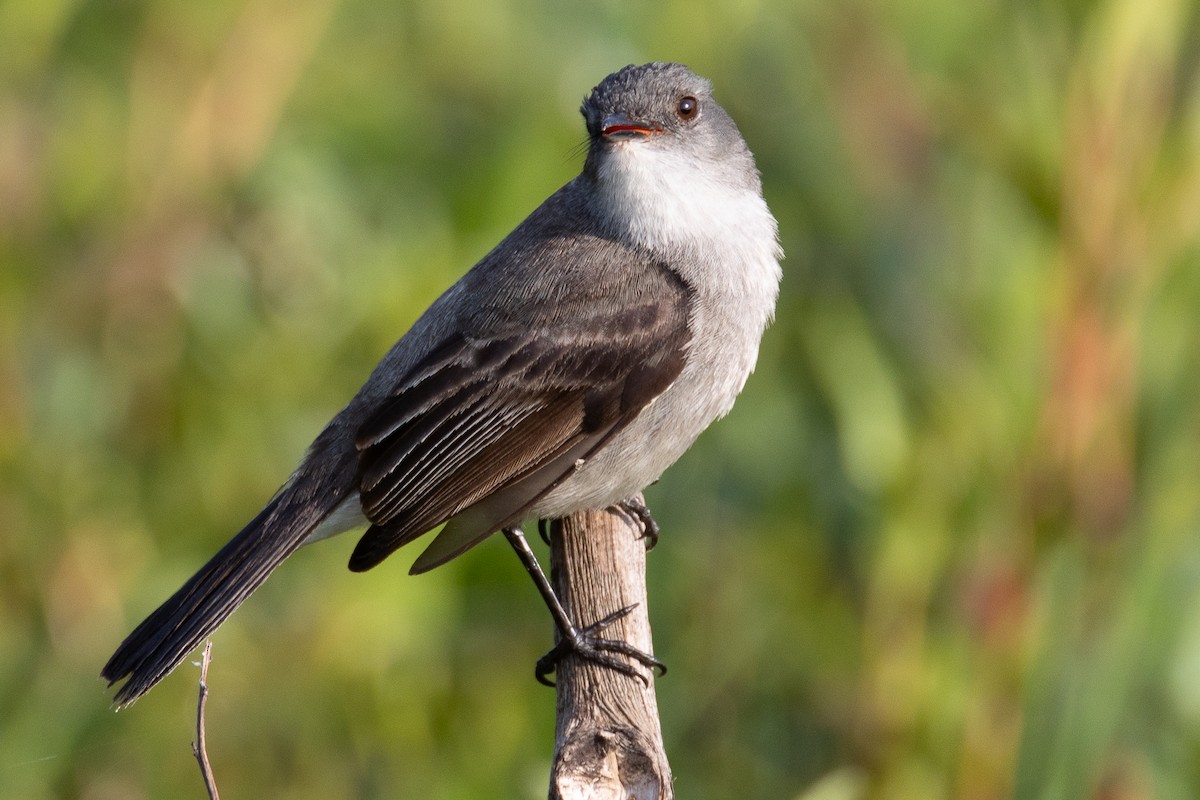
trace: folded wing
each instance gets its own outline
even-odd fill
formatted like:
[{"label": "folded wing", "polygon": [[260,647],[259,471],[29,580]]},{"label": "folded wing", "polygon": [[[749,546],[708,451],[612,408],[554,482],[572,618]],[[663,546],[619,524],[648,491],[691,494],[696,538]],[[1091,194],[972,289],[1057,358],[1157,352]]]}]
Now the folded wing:
[{"label": "folded wing", "polygon": [[356,546],[349,565],[355,571],[370,569],[398,548],[445,521],[451,521],[413,570],[422,571],[444,563],[501,528],[519,521],[535,502],[573,473],[577,459],[586,459],[673,382],[683,368],[688,339],[687,306],[681,292],[608,310],[592,309],[557,326],[510,330],[481,339],[459,333],[449,338],[412,369],[389,398],[358,431],[360,494],[365,514],[373,524]]}]

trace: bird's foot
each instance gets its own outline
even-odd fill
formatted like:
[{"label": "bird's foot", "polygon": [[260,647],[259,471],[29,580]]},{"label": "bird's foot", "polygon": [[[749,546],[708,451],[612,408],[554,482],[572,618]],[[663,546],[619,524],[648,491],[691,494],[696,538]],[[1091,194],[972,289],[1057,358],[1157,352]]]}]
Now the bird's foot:
[{"label": "bird's foot", "polygon": [[622,655],[661,675],[666,675],[667,667],[660,660],[624,641],[603,638],[597,635],[633,611],[636,605],[629,605],[614,612],[581,630],[572,627],[562,633],[560,640],[552,650],[538,660],[534,674],[540,683],[549,686],[556,685],[548,677],[565,656],[572,654],[640,680],[649,688],[650,680],[642,670],[617,656]]},{"label": "bird's foot", "polygon": [[635,497],[620,501],[617,505],[621,510],[633,518],[640,525],[642,532],[641,538],[646,542],[646,550],[650,551],[655,547],[659,539],[660,529],[647,506],[640,496]]}]

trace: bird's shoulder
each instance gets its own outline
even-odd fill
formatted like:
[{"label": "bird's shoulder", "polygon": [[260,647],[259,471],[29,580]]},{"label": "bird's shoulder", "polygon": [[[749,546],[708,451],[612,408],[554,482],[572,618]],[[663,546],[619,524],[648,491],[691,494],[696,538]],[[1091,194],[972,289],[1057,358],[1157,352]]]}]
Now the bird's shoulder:
[{"label": "bird's shoulder", "polygon": [[593,206],[582,176],[562,187],[525,219],[460,281],[464,306],[475,318],[460,320],[466,328],[492,324],[550,325],[572,324],[580,319],[606,315],[631,305],[659,307],[661,313],[686,316],[688,286],[669,263],[611,231]]},{"label": "bird's shoulder", "polygon": [[589,205],[587,189],[578,177],[553,194],[468,272],[440,296],[387,353],[337,421],[352,431],[379,401],[402,390],[422,368],[439,359],[449,348],[486,346],[488,342],[518,338],[547,342],[609,342],[615,346],[625,339],[645,357],[657,350],[675,351],[684,346],[690,336],[689,317],[692,290],[670,265],[608,231]]}]

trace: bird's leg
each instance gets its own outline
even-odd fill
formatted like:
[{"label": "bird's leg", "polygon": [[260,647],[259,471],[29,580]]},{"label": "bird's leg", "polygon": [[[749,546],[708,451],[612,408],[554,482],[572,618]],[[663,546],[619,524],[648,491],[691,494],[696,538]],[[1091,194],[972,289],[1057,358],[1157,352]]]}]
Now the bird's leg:
[{"label": "bird's leg", "polygon": [[655,547],[659,539],[660,529],[643,499],[639,495],[622,501],[616,505],[638,522],[642,530],[642,538],[646,543],[647,552]]},{"label": "bird's leg", "polygon": [[503,529],[503,534],[515,551],[540,592],[560,632],[560,640],[551,651],[537,661],[535,676],[540,683],[550,686],[555,684],[547,678],[563,657],[571,653],[638,679],[649,685],[649,679],[632,665],[612,655],[614,653],[626,656],[653,670],[658,670],[660,675],[666,674],[666,667],[661,661],[623,641],[603,638],[597,635],[636,608],[633,604],[620,609],[581,630],[572,623],[519,527]]}]

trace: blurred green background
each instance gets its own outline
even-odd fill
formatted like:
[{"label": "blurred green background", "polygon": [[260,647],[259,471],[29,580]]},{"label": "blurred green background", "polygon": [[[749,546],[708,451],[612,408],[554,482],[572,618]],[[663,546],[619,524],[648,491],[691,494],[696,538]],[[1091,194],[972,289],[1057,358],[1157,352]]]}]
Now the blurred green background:
[{"label": "blurred green background", "polygon": [[[480,2],[10,0],[0,6],[0,795],[17,798],[175,798],[204,796],[191,751],[197,670],[185,665],[131,710],[114,715],[97,672],[117,642],[265,503],[319,429],[426,305],[581,165],[579,101],[602,76],[630,62],[679,59],[710,78],[756,154],[787,254],[779,312],[740,404],[647,494],[665,533],[649,564],[656,649],[672,668],[657,690],[680,798],[1198,798],[1200,787],[1200,12],[1184,0],[982,2],[899,0],[614,3]],[[532,681],[533,662],[551,643],[550,620],[520,567],[499,539],[424,577],[406,576],[415,549],[362,576],[346,571],[351,536],[301,551],[216,635],[210,681],[209,752],[225,798],[544,798],[553,732],[554,695]]]}]

